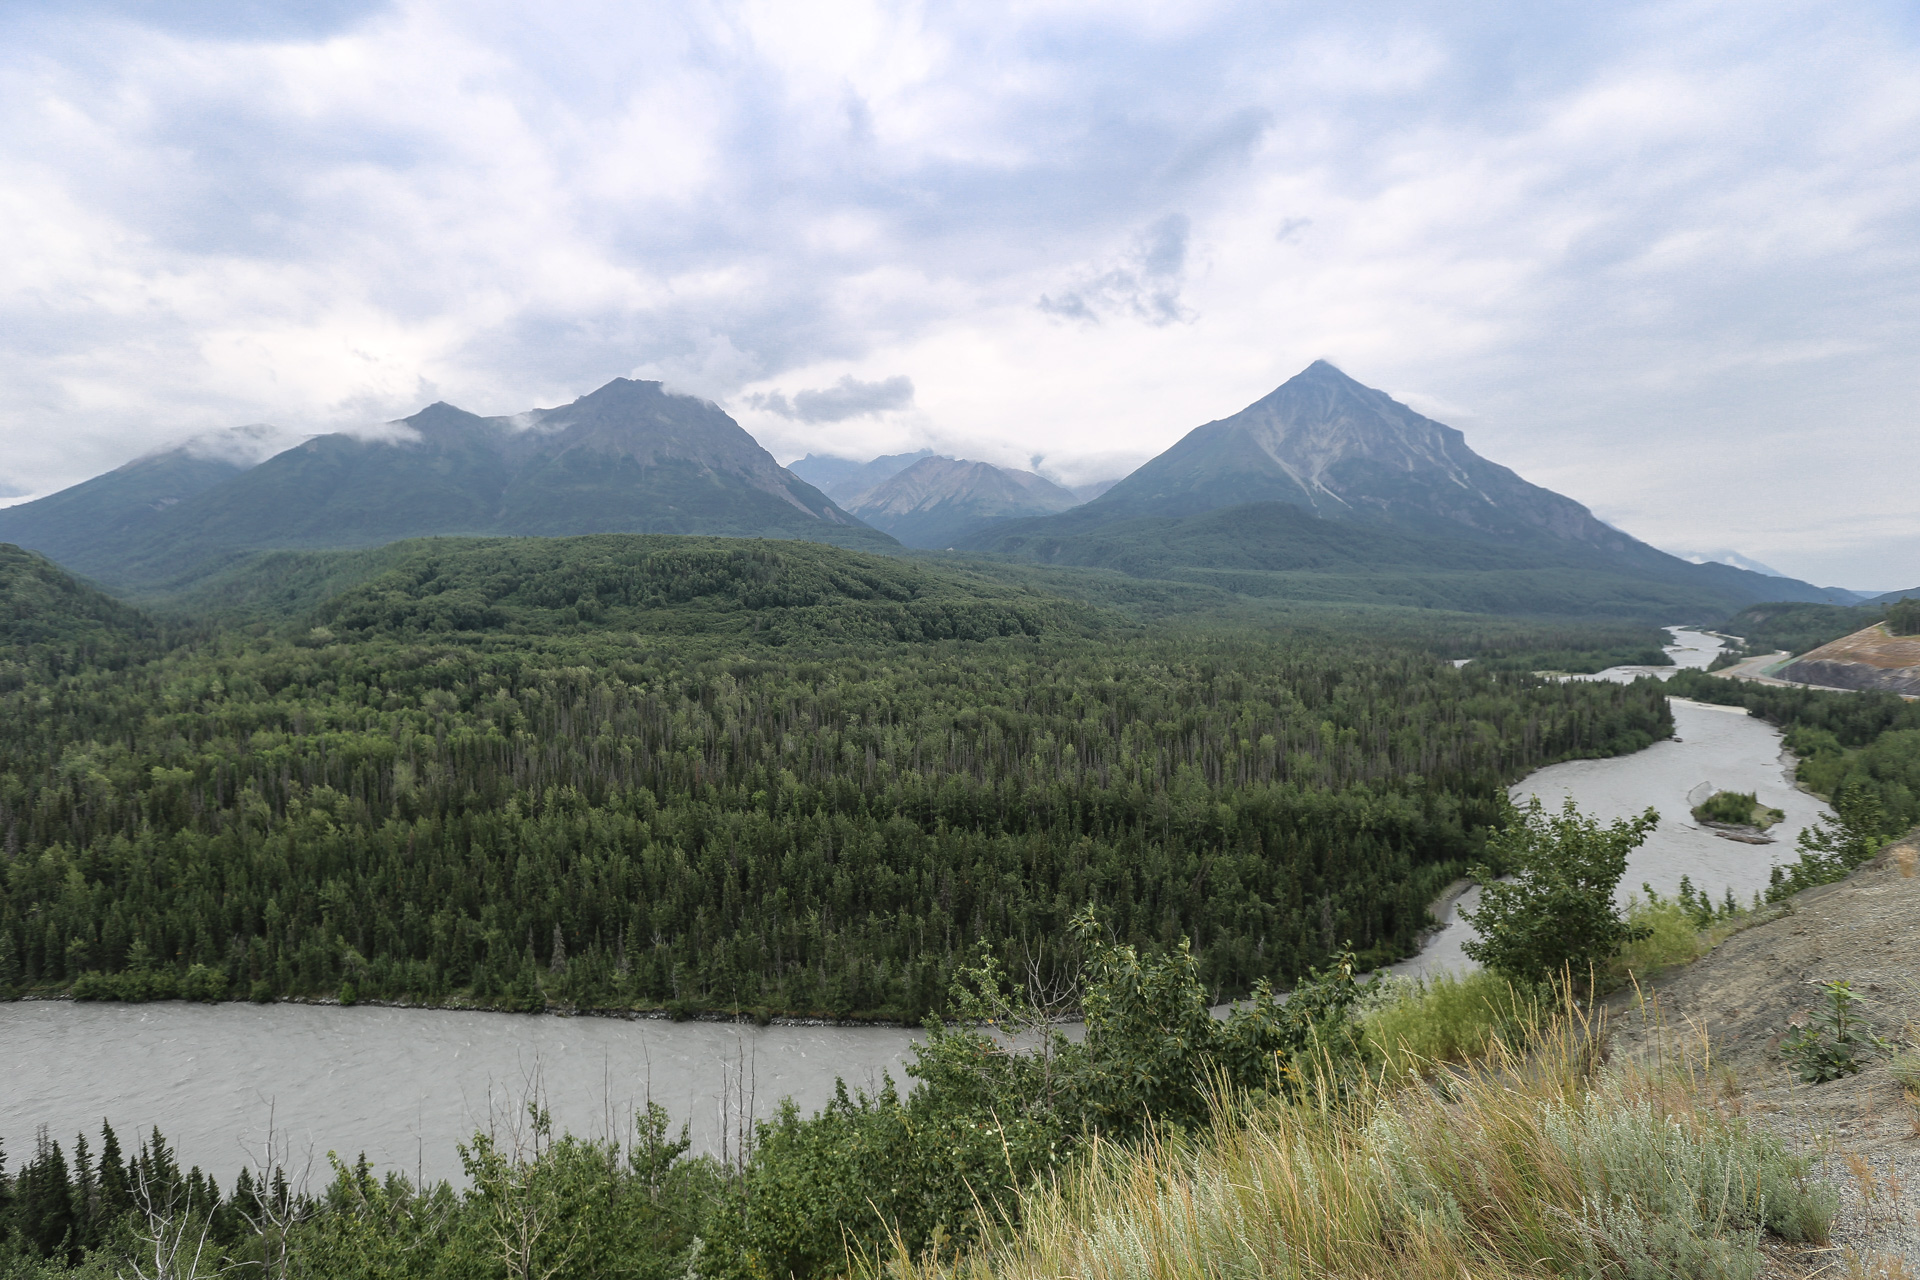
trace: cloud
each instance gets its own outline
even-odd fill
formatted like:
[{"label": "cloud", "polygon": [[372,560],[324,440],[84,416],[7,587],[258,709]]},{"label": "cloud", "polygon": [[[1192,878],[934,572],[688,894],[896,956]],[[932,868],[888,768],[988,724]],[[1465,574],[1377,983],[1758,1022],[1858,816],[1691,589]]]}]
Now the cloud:
[{"label": "cloud", "polygon": [[243,467],[251,467],[308,439],[306,434],[287,430],[271,424],[257,423],[205,433],[190,438],[177,446],[191,456],[203,459],[228,462]]},{"label": "cloud", "polygon": [[[439,398],[485,414],[563,403],[617,375],[644,376],[742,408],[743,421],[779,448],[890,451],[925,443],[976,458],[1151,456],[1198,423],[1236,411],[1322,353],[1371,384],[1453,407],[1474,448],[1673,546],[1731,546],[1803,578],[1898,582],[1920,533],[1906,482],[1920,467],[1912,421],[1920,327],[1920,26],[1882,0],[1712,0],[1577,7],[1390,0],[1362,11],[1226,1],[925,7],[891,0],[665,6],[640,22],[613,0],[542,9],[502,0],[80,1],[0,5],[0,486],[41,494],[208,427],[269,420],[306,433],[396,418]],[[894,406],[855,393],[899,378],[912,390]]]},{"label": "cloud", "polygon": [[914,401],[914,385],[909,377],[901,375],[867,383],[844,374],[833,386],[821,389],[806,389],[796,392],[790,400],[780,391],[751,394],[745,398],[751,406],[782,417],[809,423],[835,423],[858,417],[873,416],[910,407]]},{"label": "cloud", "polygon": [[1057,297],[1044,293],[1037,304],[1044,313],[1064,319],[1097,322],[1103,315],[1126,314],[1159,326],[1193,318],[1179,300],[1190,236],[1190,219],[1176,212],[1155,220],[1139,236],[1122,263],[1083,278]]}]

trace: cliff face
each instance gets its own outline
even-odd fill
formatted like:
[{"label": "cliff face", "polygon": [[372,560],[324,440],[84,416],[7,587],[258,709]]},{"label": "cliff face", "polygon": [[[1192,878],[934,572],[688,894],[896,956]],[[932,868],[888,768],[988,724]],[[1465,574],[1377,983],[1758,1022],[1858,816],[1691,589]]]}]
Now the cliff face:
[{"label": "cliff face", "polygon": [[1805,653],[1779,672],[1780,678],[1795,682],[1858,690],[1876,690],[1920,697],[1920,636],[1894,636],[1882,622]]}]

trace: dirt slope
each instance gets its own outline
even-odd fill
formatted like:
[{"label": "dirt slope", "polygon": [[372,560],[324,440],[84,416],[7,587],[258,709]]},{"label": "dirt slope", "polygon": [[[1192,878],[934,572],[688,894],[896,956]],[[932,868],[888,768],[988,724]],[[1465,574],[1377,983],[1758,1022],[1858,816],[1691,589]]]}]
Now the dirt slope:
[{"label": "dirt slope", "polygon": [[1647,1055],[1665,1038],[1708,1036],[1714,1073],[1726,1107],[1755,1118],[1819,1159],[1819,1169],[1840,1191],[1843,1205],[1830,1252],[1799,1258],[1801,1272],[1834,1266],[1828,1274],[1848,1275],[1849,1256],[1876,1261],[1866,1274],[1900,1276],[1883,1268],[1898,1259],[1910,1276],[1920,1272],[1920,1103],[1908,1097],[1879,1057],[1859,1075],[1820,1085],[1801,1084],[1779,1052],[1780,1042],[1824,1001],[1821,981],[1850,980],[1878,1034],[1911,1050],[1920,1046],[1920,843],[1912,834],[1846,880],[1797,895],[1788,914],[1734,935],[1706,957],[1657,981],[1640,1009],[1631,992],[1614,1003],[1612,1052]]}]

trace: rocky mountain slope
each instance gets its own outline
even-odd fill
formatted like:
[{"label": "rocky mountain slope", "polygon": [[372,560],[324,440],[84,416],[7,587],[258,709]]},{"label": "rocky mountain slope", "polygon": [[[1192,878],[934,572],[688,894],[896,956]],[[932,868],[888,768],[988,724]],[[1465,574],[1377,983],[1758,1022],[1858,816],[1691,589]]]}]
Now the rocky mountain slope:
[{"label": "rocky mountain slope", "polygon": [[865,462],[835,456],[810,454],[790,464],[788,469],[842,505],[850,508],[854,501],[920,460],[934,456],[931,449],[923,449],[911,452],[880,456]]},{"label": "rocky mountain slope", "polygon": [[850,503],[852,513],[910,546],[941,549],[992,524],[1010,519],[1058,513],[1079,505],[1081,500],[1068,490],[1032,472],[999,467],[983,462],[926,456]]},{"label": "rocky mountain slope", "polygon": [[[167,464],[183,479],[177,500],[143,503],[129,499],[135,486],[120,472],[5,512],[0,536],[43,552],[70,568],[125,589],[151,587],[200,575],[246,555],[270,549],[366,546],[431,534],[563,535],[602,532],[644,532],[811,539],[882,550],[895,542],[860,523],[823,494],[785,469],[728,415],[709,402],[666,392],[659,383],[618,379],[568,405],[505,417],[481,417],[441,402],[368,435],[333,434],[314,437],[248,468],[210,464],[188,475],[186,459]],[[71,513],[110,495],[128,514],[95,535],[77,529]],[[136,466],[135,477],[148,484],[158,473]]]}]

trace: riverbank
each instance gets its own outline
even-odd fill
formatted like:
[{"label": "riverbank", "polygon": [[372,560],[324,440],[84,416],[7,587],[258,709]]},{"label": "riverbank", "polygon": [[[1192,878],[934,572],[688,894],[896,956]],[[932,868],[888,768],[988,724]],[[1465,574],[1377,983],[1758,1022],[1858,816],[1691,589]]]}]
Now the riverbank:
[{"label": "riverbank", "polygon": [[[1920,1268],[1920,1100],[1910,1096],[1888,1069],[1886,1055],[1872,1055],[1861,1073],[1819,1085],[1800,1081],[1781,1052],[1782,1041],[1820,1009],[1826,981],[1848,980],[1879,1035],[1913,1049],[1920,1037],[1920,831],[1896,843],[1845,880],[1803,892],[1789,900],[1788,912],[1732,935],[1700,960],[1656,978],[1645,990],[1618,992],[1610,1002],[1611,1053],[1648,1060],[1684,1041],[1705,1040],[1720,1104],[1731,1114],[1747,1116],[1816,1160],[1816,1169],[1840,1192],[1842,1207],[1830,1252],[1800,1260],[1847,1273],[1846,1250],[1899,1260],[1910,1269]],[[1900,1274],[1874,1271],[1864,1264],[1854,1274]]]}]

